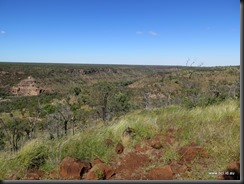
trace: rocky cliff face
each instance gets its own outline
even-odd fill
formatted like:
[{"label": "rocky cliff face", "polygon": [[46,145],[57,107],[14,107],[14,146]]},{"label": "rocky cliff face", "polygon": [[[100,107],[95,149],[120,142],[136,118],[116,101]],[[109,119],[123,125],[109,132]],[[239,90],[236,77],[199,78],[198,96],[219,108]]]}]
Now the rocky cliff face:
[{"label": "rocky cliff face", "polygon": [[41,89],[37,84],[35,79],[33,77],[29,76],[28,78],[20,81],[17,85],[18,86],[13,86],[11,89],[11,93],[18,96],[36,96],[46,91],[45,89]]}]

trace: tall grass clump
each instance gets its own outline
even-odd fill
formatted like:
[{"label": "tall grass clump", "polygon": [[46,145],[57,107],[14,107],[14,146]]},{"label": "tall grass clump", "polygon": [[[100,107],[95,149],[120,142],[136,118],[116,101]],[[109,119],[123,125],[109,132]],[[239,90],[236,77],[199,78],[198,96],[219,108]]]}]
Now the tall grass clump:
[{"label": "tall grass clump", "polygon": [[46,160],[48,156],[48,151],[44,141],[37,139],[36,139],[26,143],[17,153],[11,153],[7,155],[5,152],[5,154],[1,153],[0,166],[0,175],[1,179],[8,179],[13,173],[19,176],[23,177],[27,169],[33,168],[37,168],[45,163]]},{"label": "tall grass clump", "polygon": [[12,160],[12,155],[11,153],[1,152],[0,153],[0,180],[8,179],[6,177],[11,175],[13,168],[16,167],[16,163],[15,165],[13,158]]},{"label": "tall grass clump", "polygon": [[142,113],[138,111],[137,111],[133,113],[130,113],[122,119],[113,123],[108,129],[112,134],[114,138],[117,142],[120,142],[123,137],[123,133],[127,127],[129,127],[135,130],[136,133],[135,140],[134,144],[144,138],[150,138],[160,132],[160,128],[157,123],[157,117],[155,114],[151,114],[151,112],[145,111]]},{"label": "tall grass clump", "polygon": [[105,145],[105,141],[107,133],[105,128],[100,128],[99,130],[95,130],[83,132],[81,132],[73,136],[68,136],[63,138],[59,140],[50,141],[49,150],[50,155],[50,159],[49,161],[56,165],[64,158],[67,156],[78,158],[82,160],[91,161],[96,158],[100,158],[106,162],[112,157],[113,150],[112,152],[110,148]]},{"label": "tall grass clump", "polygon": [[18,152],[17,157],[20,165],[21,165],[26,168],[38,167],[45,163],[45,159],[46,160],[48,156],[48,152],[46,143],[42,140],[36,139],[29,142]]}]

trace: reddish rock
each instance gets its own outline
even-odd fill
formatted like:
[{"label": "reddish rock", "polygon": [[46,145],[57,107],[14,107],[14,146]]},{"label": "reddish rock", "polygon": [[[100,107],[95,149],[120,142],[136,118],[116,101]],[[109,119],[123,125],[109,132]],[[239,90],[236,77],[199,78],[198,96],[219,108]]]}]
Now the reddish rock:
[{"label": "reddish rock", "polygon": [[156,149],[159,149],[165,147],[163,146],[170,144],[168,145],[172,145],[175,141],[175,139],[168,135],[158,135],[153,138],[149,140],[149,142],[150,146]]},{"label": "reddish rock", "polygon": [[85,180],[104,180],[105,178],[105,174],[103,170],[99,170],[91,169],[87,174],[85,178]]},{"label": "reddish rock", "polygon": [[44,92],[45,90],[46,89],[41,89],[37,84],[36,78],[35,80],[34,78],[30,76],[26,79],[24,79],[20,81],[17,85],[18,86],[13,86],[10,90],[12,94],[19,96],[36,96]]},{"label": "reddish rock", "polygon": [[137,152],[142,152],[143,150],[143,146],[140,144],[136,144],[134,147]]},{"label": "reddish rock", "polygon": [[115,173],[110,167],[103,163],[99,163],[95,165],[93,165],[95,166],[91,168],[93,169],[90,169],[86,176],[85,180],[107,180],[111,178]]},{"label": "reddish rock", "polygon": [[155,137],[153,139],[152,137],[149,141],[149,145],[153,148],[158,149],[163,148],[163,140],[159,139],[161,138]]},{"label": "reddish rock", "polygon": [[206,158],[208,157],[208,153],[201,147],[203,146],[189,145],[191,146],[186,146],[182,148],[179,151],[180,156],[181,154],[181,162],[186,161],[186,162],[190,162],[194,160],[198,155],[198,157],[202,157]]},{"label": "reddish rock", "polygon": [[174,174],[184,173],[187,169],[188,171],[188,169],[187,165],[183,163],[184,164],[181,164],[175,161],[173,161],[170,165],[171,168]]},{"label": "reddish rock", "polygon": [[144,153],[148,150],[152,148],[151,147],[146,145],[136,144],[134,148],[135,148],[136,152]]},{"label": "reddish rock", "polygon": [[9,178],[9,180],[20,180],[20,176],[19,178],[16,174],[12,174]]},{"label": "reddish rock", "polygon": [[154,168],[148,172],[148,179],[151,180],[173,180],[173,172],[170,166],[168,165],[163,167],[158,167]]},{"label": "reddish rock", "polygon": [[228,165],[226,170],[224,171],[224,175],[218,176],[217,179],[224,180],[240,180],[240,163],[239,161],[237,162],[233,162]]},{"label": "reddish rock", "polygon": [[169,135],[157,135],[156,137],[161,140],[164,144],[167,144],[172,145],[175,141],[176,140]]},{"label": "reddish rock", "polygon": [[132,172],[141,167],[143,167],[149,163],[149,159],[147,155],[134,153],[135,152],[131,152],[127,154],[126,154],[122,160],[121,161],[118,168],[117,167],[118,171],[128,171]]},{"label": "reddish rock", "polygon": [[28,169],[26,176],[25,175],[24,180],[42,180],[40,179],[44,176],[44,172],[40,170],[36,169],[30,169],[29,171]]},{"label": "reddish rock", "polygon": [[150,145],[151,145],[152,148],[158,149],[163,148],[163,147],[162,143],[158,140],[152,140]]},{"label": "reddish rock", "polygon": [[97,164],[104,163],[101,159],[97,158],[93,160],[92,163],[92,167],[93,167]]},{"label": "reddish rock", "polygon": [[113,180],[146,180],[147,178],[146,172],[145,171],[145,167],[150,164],[150,159],[148,155],[146,154],[141,154],[137,152],[132,151],[122,155],[117,162],[113,167],[115,171],[116,175],[114,175]]},{"label": "reddish rock", "polygon": [[120,143],[118,143],[115,150],[117,154],[119,154],[123,153],[124,149],[124,146]]},{"label": "reddish rock", "polygon": [[241,171],[240,170],[240,163],[238,160],[237,162],[233,162],[228,165],[227,168],[227,169],[232,170],[230,169],[235,170]]},{"label": "reddish rock", "polygon": [[54,180],[60,179],[60,177],[59,173],[55,170],[54,170],[49,173],[49,177],[52,179],[56,179]]},{"label": "reddish rock", "polygon": [[79,159],[74,158],[70,157],[65,157],[59,165],[59,172],[61,176],[64,180],[77,180],[81,179],[84,173],[88,171],[91,167],[91,164],[87,162],[83,162]]}]

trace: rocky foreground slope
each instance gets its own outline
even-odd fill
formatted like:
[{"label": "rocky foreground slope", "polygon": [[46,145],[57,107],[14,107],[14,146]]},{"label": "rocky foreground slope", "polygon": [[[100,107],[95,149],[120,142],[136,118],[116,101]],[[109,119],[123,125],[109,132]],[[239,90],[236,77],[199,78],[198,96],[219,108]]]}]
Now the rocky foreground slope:
[{"label": "rocky foreground slope", "polygon": [[[208,162],[211,161],[211,157],[203,146],[192,143],[186,146],[177,149],[180,156],[178,160],[171,160],[167,163],[162,164],[162,159],[164,156],[164,148],[174,144],[178,141],[174,134],[179,133],[180,129],[169,129],[166,134],[159,134],[152,138],[143,140],[140,144],[136,144],[133,149],[127,149],[120,143],[116,144],[111,140],[106,140],[108,146],[112,146],[117,154],[117,157],[109,163],[106,163],[99,158],[97,158],[90,162],[67,156],[60,162],[56,169],[47,173],[39,169],[37,164],[28,169],[24,178],[19,178],[14,174],[8,179],[15,180],[19,179],[22,180],[41,180],[45,179],[52,180],[181,180],[182,178],[186,179],[189,177],[189,173],[192,169],[193,165],[199,164],[203,167],[207,167]],[[211,171],[205,174],[216,174],[216,179],[223,180],[240,180],[240,162],[236,161],[229,164],[223,172],[223,173]]]}]

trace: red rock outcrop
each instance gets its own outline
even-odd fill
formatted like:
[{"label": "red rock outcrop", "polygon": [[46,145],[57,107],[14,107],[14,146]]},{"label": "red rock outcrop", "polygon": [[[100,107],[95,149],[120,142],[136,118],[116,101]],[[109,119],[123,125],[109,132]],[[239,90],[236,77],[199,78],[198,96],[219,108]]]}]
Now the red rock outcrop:
[{"label": "red rock outcrop", "polygon": [[51,90],[47,89],[43,89],[38,86],[36,80],[32,77],[30,76],[26,79],[22,80],[15,86],[13,86],[10,90],[12,94],[19,96],[36,96],[42,93],[47,92],[51,92]]}]

